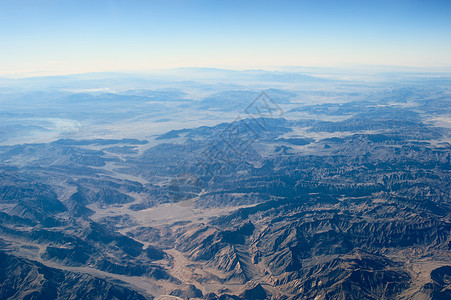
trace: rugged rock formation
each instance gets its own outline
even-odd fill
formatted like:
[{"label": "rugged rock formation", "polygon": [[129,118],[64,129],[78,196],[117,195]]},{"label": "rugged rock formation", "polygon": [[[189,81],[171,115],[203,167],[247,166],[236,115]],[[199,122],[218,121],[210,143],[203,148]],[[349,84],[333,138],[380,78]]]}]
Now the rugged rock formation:
[{"label": "rugged rock formation", "polygon": [[41,264],[0,252],[0,298],[3,299],[101,299],[113,299],[144,300],[146,298],[135,291],[110,282],[87,275],[78,274],[70,272],[47,267]]},{"label": "rugged rock formation", "polygon": [[[140,140],[60,140],[47,144],[30,144],[0,147],[0,234],[1,298],[67,299],[74,298],[144,299],[156,296],[215,299],[391,299],[419,297],[430,299],[450,298],[451,232],[450,210],[451,160],[450,131],[424,121],[424,114],[407,106],[385,105],[368,100],[297,107],[288,113],[288,119],[251,117],[210,127],[176,130],[160,136],[149,145]],[[199,104],[207,107],[223,98],[225,94],[216,94]],[[299,112],[331,117],[321,119],[303,119],[296,117]],[[130,282],[141,284],[145,293],[133,291]],[[401,90],[389,95],[410,96],[409,91]],[[425,104],[419,100],[409,104],[417,108]],[[237,102],[232,102],[224,110],[233,109]],[[274,91],[278,95],[292,95]]]}]

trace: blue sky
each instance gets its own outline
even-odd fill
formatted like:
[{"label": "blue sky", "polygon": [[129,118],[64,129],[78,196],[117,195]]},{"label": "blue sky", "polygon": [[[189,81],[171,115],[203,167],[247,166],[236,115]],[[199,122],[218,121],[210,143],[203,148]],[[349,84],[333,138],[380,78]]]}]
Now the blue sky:
[{"label": "blue sky", "polygon": [[425,0],[334,1],[330,0],[302,1],[233,1],[195,0],[191,1],[171,0],[146,1],[90,0],[0,0],[0,75],[23,74],[61,74],[103,71],[143,71],[162,68],[185,67],[213,67],[239,69],[249,69],[282,66],[337,66],[360,65],[438,66],[451,66],[451,1]]}]

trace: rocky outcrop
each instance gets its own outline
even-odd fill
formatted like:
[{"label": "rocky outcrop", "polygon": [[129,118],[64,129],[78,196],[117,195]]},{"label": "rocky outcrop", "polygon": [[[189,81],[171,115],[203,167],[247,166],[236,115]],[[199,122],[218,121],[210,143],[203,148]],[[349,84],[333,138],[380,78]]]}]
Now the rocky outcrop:
[{"label": "rocky outcrop", "polygon": [[101,299],[117,299],[138,300],[151,299],[150,297],[146,297],[128,288],[85,274],[79,274],[51,268],[45,266],[39,263],[20,258],[1,252],[0,253],[0,298],[3,299]]}]

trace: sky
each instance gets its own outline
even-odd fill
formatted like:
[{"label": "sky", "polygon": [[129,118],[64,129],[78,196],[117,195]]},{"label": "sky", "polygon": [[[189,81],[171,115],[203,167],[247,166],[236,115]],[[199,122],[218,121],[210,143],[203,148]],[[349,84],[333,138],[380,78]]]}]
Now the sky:
[{"label": "sky", "polygon": [[69,74],[90,72],[123,71],[129,72],[181,67],[210,67],[234,69],[261,69],[285,66],[317,66],[326,67],[360,65],[435,67],[451,67],[451,0],[374,0],[317,0],[277,1],[193,0],[189,1],[173,0],[0,0],[0,76]]}]

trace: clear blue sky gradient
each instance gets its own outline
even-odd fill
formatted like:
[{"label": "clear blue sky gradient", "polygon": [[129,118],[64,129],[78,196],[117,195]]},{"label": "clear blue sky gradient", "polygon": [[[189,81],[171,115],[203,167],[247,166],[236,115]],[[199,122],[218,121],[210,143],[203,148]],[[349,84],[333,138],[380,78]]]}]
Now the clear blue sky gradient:
[{"label": "clear blue sky gradient", "polygon": [[317,0],[305,1],[233,1],[195,0],[191,1],[161,0],[157,1],[109,0],[0,0],[0,75],[5,74],[41,72],[48,74],[57,74],[102,71],[143,71],[158,68],[183,67],[261,68],[275,66],[335,66],[363,64],[418,66],[451,66],[451,1],[426,0],[358,1]]}]

